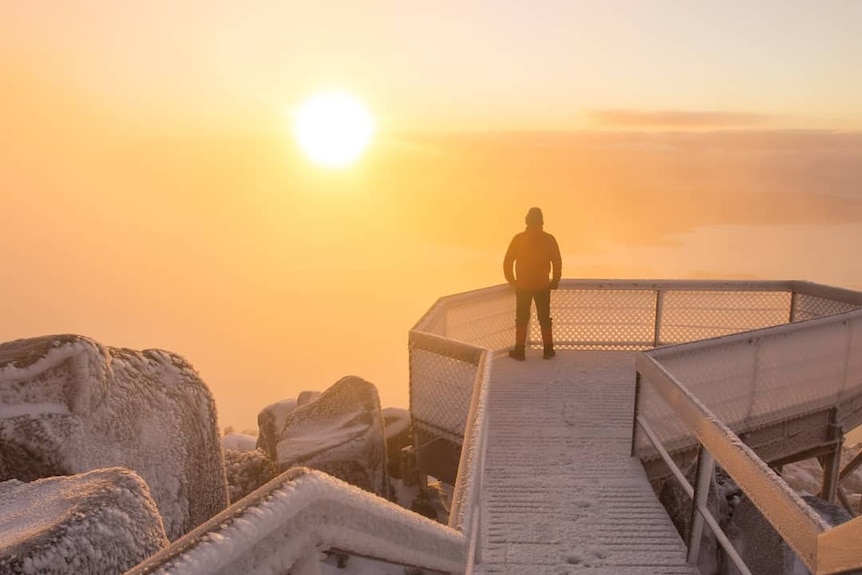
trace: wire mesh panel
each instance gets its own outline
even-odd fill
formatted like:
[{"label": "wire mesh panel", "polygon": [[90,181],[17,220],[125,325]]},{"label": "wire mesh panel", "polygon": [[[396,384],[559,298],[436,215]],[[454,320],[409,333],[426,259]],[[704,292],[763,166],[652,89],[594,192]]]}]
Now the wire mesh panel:
[{"label": "wire mesh panel", "polygon": [[856,309],[860,306],[851,303],[828,298],[802,293],[795,293],[793,300],[793,304],[792,317],[793,321],[802,321],[834,314],[842,313]]},{"label": "wire mesh panel", "polygon": [[436,432],[444,433],[448,438],[455,440],[463,439],[477,367],[475,363],[464,361],[435,352],[413,347],[410,352],[411,390],[410,402],[414,425],[424,426]]},{"label": "wire mesh panel", "polygon": [[[674,409],[648,381],[642,381],[637,394],[636,414],[646,418],[651,428],[664,448],[673,455],[677,450],[691,447],[696,444],[695,436],[679,416]],[[659,458],[658,453],[649,439],[637,429],[633,439],[634,445],[634,455],[645,462]],[[675,458],[678,465],[683,463]]]},{"label": "wire mesh panel", "polygon": [[[622,350],[645,349],[654,346],[656,292],[651,290],[560,289],[552,292],[551,307],[555,344],[559,347],[571,349],[591,349]],[[541,342],[540,327],[534,322],[531,328],[531,339]]]},{"label": "wire mesh panel", "polygon": [[487,349],[498,350],[512,345],[514,338],[515,308],[514,290],[506,289],[491,293],[484,297],[472,297],[464,300],[454,299],[445,308],[445,336],[452,339],[470,343]]},{"label": "wire mesh panel", "polygon": [[666,292],[663,297],[658,340],[661,345],[683,343],[787,323],[790,316],[790,293],[783,291],[731,291],[688,290]]},{"label": "wire mesh panel", "polygon": [[[739,433],[842,404],[842,398],[852,398],[862,392],[862,311],[855,314],[825,318],[814,324],[798,324],[731,337],[723,341],[670,348],[648,352],[667,372],[728,427]],[[670,449],[693,440],[693,436],[674,415],[674,410],[648,385],[643,385],[638,398],[638,413],[646,417],[659,439]],[[637,449],[647,449],[645,440],[637,439]]]}]

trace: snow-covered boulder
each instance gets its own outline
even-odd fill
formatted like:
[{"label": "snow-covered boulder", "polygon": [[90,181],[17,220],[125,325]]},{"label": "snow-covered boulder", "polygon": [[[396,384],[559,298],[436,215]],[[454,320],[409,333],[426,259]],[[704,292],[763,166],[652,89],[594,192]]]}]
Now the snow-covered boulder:
[{"label": "snow-covered boulder", "polygon": [[168,537],[173,540],[228,506],[228,497],[214,401],[211,394],[193,367],[177,354],[159,350],[136,351],[103,346],[87,337],[63,335],[12,341],[0,345],[0,480],[17,479],[28,481],[58,475],[73,475],[100,468],[118,466],[132,469],[146,481],[161,514]]},{"label": "snow-covered boulder", "polygon": [[386,453],[383,422],[378,393],[374,385],[356,376],[346,376],[334,384],[313,401],[297,407],[288,414],[276,447],[276,459],[280,472],[295,466],[305,466],[323,471],[361,488],[384,497],[389,496],[389,485],[386,470]]},{"label": "snow-covered boulder", "polygon": [[256,443],[256,448],[260,449],[266,453],[275,461],[276,455],[276,447],[288,415],[297,407],[297,400],[282,400],[266,407],[258,413],[258,422],[259,432]]},{"label": "snow-covered boulder", "polygon": [[107,468],[72,476],[41,479],[28,483],[11,480],[0,483],[0,573],[33,574],[109,575],[122,573],[168,545],[162,522],[155,504],[144,481],[133,472],[120,468]]},{"label": "snow-covered boulder", "polygon": [[261,449],[254,449],[247,451],[238,451],[226,449],[224,452],[226,473],[227,477],[230,501],[234,503],[277,476],[277,467],[274,461],[269,458]]},{"label": "snow-covered boulder", "polygon": [[297,396],[296,403],[297,406],[303,406],[308,404],[316,400],[321,396],[321,392],[317,391],[309,391],[307,390],[302,392]]},{"label": "snow-covered boulder", "polygon": [[403,448],[411,444],[412,440],[410,432],[410,413],[407,409],[390,407],[382,410],[384,421],[385,436],[388,466],[388,473],[392,477],[401,479],[401,453]]},{"label": "snow-covered boulder", "polygon": [[256,447],[267,453],[274,461],[276,457],[276,446],[279,440],[288,416],[297,407],[306,405],[316,400],[322,393],[317,391],[303,391],[294,399],[278,401],[264,408],[258,415],[258,423],[259,433],[257,438]]}]

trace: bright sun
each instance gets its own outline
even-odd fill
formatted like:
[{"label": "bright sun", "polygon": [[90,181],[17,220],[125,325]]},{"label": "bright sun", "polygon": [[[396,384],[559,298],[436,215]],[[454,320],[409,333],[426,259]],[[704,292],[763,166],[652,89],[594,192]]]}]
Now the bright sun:
[{"label": "bright sun", "polygon": [[293,113],[293,125],[294,135],[300,147],[310,160],[324,167],[335,168],[345,167],[353,163],[369,145],[374,131],[374,122],[372,116],[361,102],[348,94],[337,92],[323,92],[315,95],[307,100]]}]

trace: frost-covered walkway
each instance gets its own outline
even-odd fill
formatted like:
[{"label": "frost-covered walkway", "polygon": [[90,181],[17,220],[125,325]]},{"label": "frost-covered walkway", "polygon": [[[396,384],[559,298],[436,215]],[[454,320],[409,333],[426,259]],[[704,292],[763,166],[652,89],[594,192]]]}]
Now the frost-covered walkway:
[{"label": "frost-covered walkway", "polygon": [[490,389],[488,438],[482,502],[481,564],[475,569],[479,573],[551,575],[585,572],[595,575],[697,574],[685,561],[685,546],[649,485],[639,461],[630,457],[635,369],[632,353],[564,351],[551,361],[543,361],[534,349],[525,363],[502,357],[494,362]]}]

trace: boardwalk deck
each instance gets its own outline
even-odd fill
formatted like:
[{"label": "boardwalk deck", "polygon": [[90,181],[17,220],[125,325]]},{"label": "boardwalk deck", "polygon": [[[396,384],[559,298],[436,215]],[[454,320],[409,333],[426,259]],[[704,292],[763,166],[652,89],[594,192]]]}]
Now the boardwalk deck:
[{"label": "boardwalk deck", "polygon": [[618,575],[697,574],[697,570],[685,563],[685,547],[651,488],[638,461],[629,456],[634,395],[634,355],[623,352],[560,352],[553,361],[542,361],[535,350],[524,364],[501,357],[494,365],[490,390],[488,440],[484,478],[482,530],[478,574],[557,575],[585,572],[595,575]]}]

